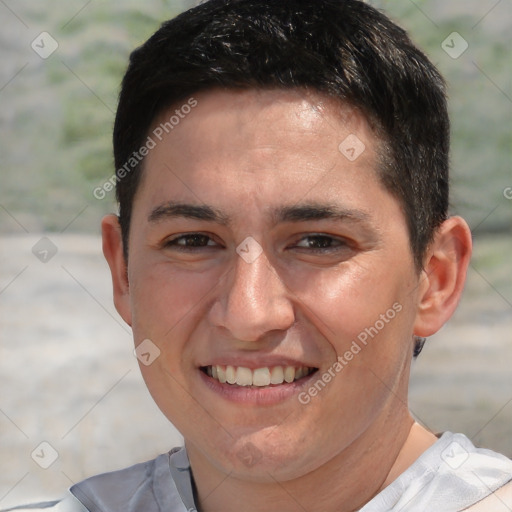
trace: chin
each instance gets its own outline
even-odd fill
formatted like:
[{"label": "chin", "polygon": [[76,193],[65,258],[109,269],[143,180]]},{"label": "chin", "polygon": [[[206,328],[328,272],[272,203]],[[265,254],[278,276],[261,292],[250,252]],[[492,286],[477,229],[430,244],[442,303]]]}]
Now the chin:
[{"label": "chin", "polygon": [[[315,469],[315,461],[306,462],[307,456],[305,449],[307,445],[303,442],[292,442],[288,436],[284,436],[280,439],[275,434],[269,440],[269,433],[263,430],[249,435],[241,436],[234,442],[232,438],[227,441],[223,449],[219,450],[220,443],[214,448],[215,453],[210,452],[209,459],[215,460],[223,466],[223,471],[239,478],[262,483],[282,482],[298,478]],[[323,461],[317,461],[319,467]]]}]

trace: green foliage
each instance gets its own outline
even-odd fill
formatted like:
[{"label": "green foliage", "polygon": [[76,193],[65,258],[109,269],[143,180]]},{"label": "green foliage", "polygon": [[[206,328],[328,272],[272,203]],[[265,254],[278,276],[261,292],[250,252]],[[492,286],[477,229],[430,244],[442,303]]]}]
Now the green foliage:
[{"label": "green foliage", "polygon": [[[93,2],[85,6],[61,0],[53,0],[51,10],[46,3],[21,2],[18,13],[31,29],[32,37],[45,29],[59,42],[59,48],[51,57],[43,61],[30,51],[24,26],[20,26],[19,36],[11,41],[11,50],[1,50],[4,69],[19,69],[29,55],[29,64],[17,78],[0,92],[0,153],[2,164],[2,183],[0,202],[14,214],[30,213],[37,221],[35,225],[48,228],[62,225],[87,203],[92,210],[103,211],[107,206],[93,198],[92,189],[113,174],[111,135],[120,81],[127,65],[129,53],[149,37],[163,21],[175,15],[192,1],[154,0],[142,3],[134,0]],[[508,63],[512,31],[497,7],[485,17],[486,8],[475,0],[444,2],[440,0],[382,0],[370,2],[383,9],[409,32],[412,38],[430,57],[447,79],[452,119],[452,195],[453,211],[466,217],[478,232],[505,229],[511,224],[511,203],[503,198],[503,188],[512,185],[511,167],[512,137],[510,128],[512,119],[512,96]],[[450,58],[441,47],[442,41],[455,30],[468,41],[469,49],[457,59]],[[14,225],[7,223],[5,229],[19,229]],[[495,207],[495,212],[482,222]],[[11,77],[7,74],[1,85]]]},{"label": "green foliage", "polygon": [[[383,0],[372,3],[386,11],[407,30],[410,36],[425,52],[440,70],[447,82],[452,128],[451,180],[452,184],[452,211],[465,217],[473,228],[478,227],[477,232],[509,230],[512,219],[510,204],[503,196],[503,189],[512,184],[512,100],[509,59],[509,50],[512,40],[509,16],[504,18],[499,6],[489,12],[492,6],[474,0],[445,2],[433,0],[400,1]],[[459,58],[453,59],[444,52],[440,44],[453,32],[458,32],[468,43],[469,47]]]}]

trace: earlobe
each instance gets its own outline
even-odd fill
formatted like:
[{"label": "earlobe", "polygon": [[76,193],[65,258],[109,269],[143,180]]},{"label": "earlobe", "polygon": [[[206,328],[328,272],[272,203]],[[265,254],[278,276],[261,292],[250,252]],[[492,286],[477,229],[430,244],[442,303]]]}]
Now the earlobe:
[{"label": "earlobe", "polygon": [[116,309],[127,324],[131,326],[131,312],[129,286],[127,267],[123,251],[123,242],[118,217],[112,214],[104,217],[101,224],[102,230],[102,239],[103,253],[107,261],[110,268],[112,278],[114,302]]},{"label": "earlobe", "polygon": [[461,217],[450,217],[438,229],[434,239],[427,252],[424,268],[420,279],[417,311],[413,334],[423,337],[427,337],[438,331],[453,314],[461,297],[471,254],[472,243],[470,230],[466,222]]}]

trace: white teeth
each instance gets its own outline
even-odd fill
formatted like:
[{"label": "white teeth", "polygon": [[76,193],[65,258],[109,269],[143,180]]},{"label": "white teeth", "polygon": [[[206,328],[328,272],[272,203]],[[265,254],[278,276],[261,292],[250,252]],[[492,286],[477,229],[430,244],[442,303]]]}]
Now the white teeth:
[{"label": "white teeth", "polygon": [[224,369],[220,366],[217,366],[217,379],[218,379],[220,383],[225,383],[227,382],[226,377],[226,373]]},{"label": "white teeth", "polygon": [[284,371],[284,378],[287,383],[290,383],[294,381],[295,377],[295,368],[291,366],[287,366]]},{"label": "white teeth", "polygon": [[258,386],[267,386],[271,383],[270,374],[270,370],[267,368],[259,368],[255,370],[254,369],[253,378],[253,385]]},{"label": "white teeth", "polygon": [[253,376],[252,372],[249,368],[243,367],[238,367],[236,373],[236,384],[240,385],[241,386],[249,386],[253,384]]},{"label": "white teeth", "polygon": [[234,367],[229,365],[226,368],[226,379],[229,384],[235,384],[236,382],[236,371]]},{"label": "white teeth", "polygon": [[281,366],[277,366],[272,368],[270,376],[270,383],[273,384],[282,384],[284,380],[284,374],[283,369]]},{"label": "white teeth", "polygon": [[291,383],[304,377],[310,374],[315,369],[307,367],[277,366],[271,368],[267,367],[258,368],[254,370],[246,367],[235,367],[231,365],[225,366],[218,365],[214,366],[207,366],[205,369],[206,374],[222,383],[227,383],[240,386],[250,386],[265,387],[271,385],[279,385],[285,383]]}]

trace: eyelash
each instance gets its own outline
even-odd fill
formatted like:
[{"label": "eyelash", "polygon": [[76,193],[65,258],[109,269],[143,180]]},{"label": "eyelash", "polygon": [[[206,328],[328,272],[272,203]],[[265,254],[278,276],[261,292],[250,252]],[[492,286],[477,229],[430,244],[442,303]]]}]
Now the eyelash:
[{"label": "eyelash", "polygon": [[308,239],[311,241],[316,240],[317,242],[321,240],[330,242],[328,247],[300,247],[296,246],[296,248],[305,250],[311,253],[330,253],[347,247],[348,243],[346,240],[338,238],[333,237],[329,235],[321,234],[310,234],[303,237],[298,241],[301,242]]},{"label": "eyelash", "polygon": [[[349,245],[347,241],[324,234],[310,234],[301,238],[300,238],[297,244],[306,240],[328,241],[329,245],[328,247],[300,247],[296,245],[292,247],[300,251],[306,251],[310,253],[316,253],[320,254],[333,252],[345,248]],[[206,234],[198,232],[193,232],[180,235],[164,242],[164,248],[172,248],[179,251],[188,252],[195,252],[206,249],[213,249],[216,247],[209,245],[180,245],[179,242],[194,238],[197,240],[200,236],[204,242],[207,238],[207,243],[211,241],[215,242],[212,237]],[[225,248],[222,245],[218,244],[221,248]]]}]

